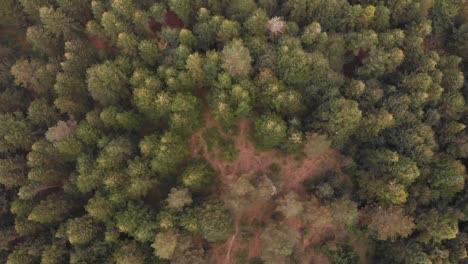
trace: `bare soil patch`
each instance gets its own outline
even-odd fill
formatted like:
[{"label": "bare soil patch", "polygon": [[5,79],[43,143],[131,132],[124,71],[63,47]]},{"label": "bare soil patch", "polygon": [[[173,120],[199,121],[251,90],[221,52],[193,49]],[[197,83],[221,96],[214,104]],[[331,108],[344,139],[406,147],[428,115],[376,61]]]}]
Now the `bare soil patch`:
[{"label": "bare soil patch", "polygon": [[[227,186],[235,180],[237,175],[250,172],[258,172],[271,173],[270,166],[275,163],[281,166],[280,171],[283,181],[280,189],[283,193],[293,190],[303,194],[302,183],[306,178],[319,174],[329,169],[338,167],[341,162],[338,152],[331,150],[324,155],[316,159],[298,159],[294,156],[286,156],[278,150],[262,151],[256,149],[250,138],[250,133],[253,123],[248,119],[238,122],[239,130],[238,136],[230,136],[223,132],[219,123],[213,119],[209,112],[206,112],[204,118],[205,122],[205,126],[195,133],[191,138],[190,142],[192,157],[197,158],[205,158],[215,170],[219,171],[219,178],[222,184]],[[207,129],[212,127],[218,128],[222,136],[234,140],[238,155],[237,159],[231,162],[223,160],[220,156],[220,152],[216,147],[210,152],[203,136]]]},{"label": "bare soil patch", "polygon": [[[192,136],[190,142],[192,158],[205,158],[213,168],[219,172],[219,184],[213,192],[218,193],[229,188],[241,174],[255,172],[272,173],[271,164],[278,164],[281,178],[277,184],[279,195],[294,191],[304,198],[307,194],[302,185],[303,180],[334,168],[338,170],[343,161],[337,150],[331,150],[318,158],[312,159],[287,156],[277,150],[263,151],[258,150],[250,139],[252,125],[252,121],[248,119],[238,122],[239,132],[236,136],[228,135],[221,130],[221,126],[207,111],[204,116],[204,126]],[[229,264],[236,263],[235,257],[238,252],[247,252],[249,258],[261,256],[262,247],[260,237],[264,228],[253,225],[253,221],[266,223],[271,218],[274,208],[270,202],[253,204],[251,208],[240,215],[236,215],[235,226],[235,232],[225,243],[213,245],[211,249],[212,254],[211,263]],[[321,254],[311,249],[311,245],[318,242],[328,232],[338,232],[333,226],[320,229],[312,228],[312,233],[304,238],[304,229],[306,228],[299,218],[293,218],[286,222],[297,230],[297,250],[304,256],[303,263],[328,263],[327,259]],[[213,127],[217,128],[223,138],[233,140],[238,154],[237,158],[232,161],[222,160],[220,149],[213,145],[210,150],[204,138],[205,131]],[[245,232],[250,234],[248,240],[242,237]],[[242,226],[242,221],[248,221],[248,227]]]}]

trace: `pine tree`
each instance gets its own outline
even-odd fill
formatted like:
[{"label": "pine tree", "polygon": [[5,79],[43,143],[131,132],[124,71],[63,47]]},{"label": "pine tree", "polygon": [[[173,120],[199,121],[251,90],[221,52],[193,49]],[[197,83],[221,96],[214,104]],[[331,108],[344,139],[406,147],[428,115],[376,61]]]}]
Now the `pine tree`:
[{"label": "pine tree", "polygon": [[90,92],[93,99],[105,105],[114,104],[127,97],[129,93],[127,86],[127,78],[121,70],[113,63],[107,60],[104,64],[96,65],[92,67],[87,70],[88,85],[88,89]]},{"label": "pine tree", "polygon": [[89,216],[85,216],[81,217],[72,219],[67,222],[67,231],[66,231],[69,242],[73,245],[77,245],[86,244],[92,240],[97,236],[99,231],[97,223]]}]

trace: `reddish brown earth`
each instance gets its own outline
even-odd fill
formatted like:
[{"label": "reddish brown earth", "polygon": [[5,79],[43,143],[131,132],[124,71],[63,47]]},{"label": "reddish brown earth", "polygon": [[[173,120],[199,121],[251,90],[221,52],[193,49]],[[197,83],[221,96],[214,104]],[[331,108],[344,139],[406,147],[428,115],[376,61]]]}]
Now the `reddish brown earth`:
[{"label": "reddish brown earth", "polygon": [[96,48],[97,49],[105,49],[109,47],[109,41],[106,37],[98,35],[93,35],[95,36],[90,36],[88,39],[90,44]]},{"label": "reddish brown earth", "polygon": [[[227,186],[241,174],[251,172],[256,172],[260,171],[266,173],[270,172],[270,165],[277,164],[281,166],[281,175],[284,180],[280,189],[283,193],[293,190],[303,194],[302,182],[311,176],[319,174],[328,169],[337,167],[341,161],[336,158],[340,155],[333,149],[318,159],[305,159],[299,160],[293,156],[286,156],[277,150],[266,151],[262,152],[256,149],[250,138],[250,132],[252,125],[251,120],[247,119],[239,122],[239,134],[236,136],[229,136],[223,133],[218,122],[207,112],[204,117],[205,121],[205,126],[193,135],[191,139],[190,144],[192,151],[192,157],[197,158],[203,157],[208,161],[213,168],[219,172],[219,178],[222,184]],[[220,156],[219,150],[215,148],[213,151],[214,155],[208,150],[208,146],[203,138],[204,133],[211,127],[217,127],[223,137],[230,138],[234,140],[236,148],[238,152],[238,158],[232,162],[224,161]]]},{"label": "reddish brown earth", "polygon": [[[339,168],[343,161],[338,152],[331,150],[317,159],[299,159],[293,156],[286,156],[277,150],[263,151],[257,150],[250,139],[251,130],[253,123],[248,119],[238,122],[239,132],[235,137],[225,134],[217,121],[207,112],[204,116],[205,125],[192,136],[190,142],[192,158],[205,158],[215,170],[219,172],[220,186],[211,190],[215,192],[220,192],[227,189],[236,180],[238,176],[244,173],[259,172],[270,173],[270,164],[280,164],[280,174],[282,178],[278,192],[284,194],[290,191],[296,191],[304,200],[308,199],[302,183],[305,179],[321,173],[332,168]],[[225,243],[212,246],[212,254],[211,263],[229,264],[234,263],[236,253],[243,251],[248,253],[249,258],[261,256],[262,247],[260,237],[263,229],[250,225],[254,220],[265,222],[269,221],[274,208],[270,202],[255,204],[241,215],[236,216],[234,233]],[[312,232],[309,237],[304,237],[304,231],[306,227],[299,218],[288,219],[287,223],[297,229],[297,249],[303,258],[301,262],[305,264],[313,263],[322,264],[328,263],[327,258],[318,252],[311,249],[311,245],[318,243],[329,232],[346,234],[347,232],[340,227],[335,227],[332,223],[324,228],[311,228]],[[229,162],[222,159],[220,155],[220,150],[214,146],[210,151],[203,137],[207,129],[217,127],[222,137],[232,139],[238,152],[238,156],[236,160]],[[247,241],[242,238],[242,232],[249,232],[253,235]],[[248,227],[241,226],[241,221],[247,221]]]}]

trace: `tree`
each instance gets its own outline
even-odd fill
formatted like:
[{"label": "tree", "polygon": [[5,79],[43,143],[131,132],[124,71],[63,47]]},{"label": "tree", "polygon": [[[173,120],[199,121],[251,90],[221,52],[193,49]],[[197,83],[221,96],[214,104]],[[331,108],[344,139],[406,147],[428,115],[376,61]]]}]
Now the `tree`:
[{"label": "tree", "polygon": [[377,49],[371,49],[368,56],[363,61],[363,66],[358,69],[357,72],[358,76],[361,76],[367,78],[376,78],[395,71],[398,66],[404,61],[405,55],[403,51],[398,48],[394,48],[390,50]]},{"label": "tree", "polygon": [[306,86],[313,82],[317,84],[322,82],[327,78],[327,74],[329,70],[329,62],[320,52],[311,53],[307,53],[297,44],[295,45],[284,45],[279,48],[277,62],[277,71],[282,80],[287,84],[298,88]]},{"label": "tree", "polygon": [[65,245],[66,244],[61,241],[54,242],[50,245],[46,246],[44,250],[41,255],[41,263],[48,264],[57,264],[65,262],[68,260],[68,253]]},{"label": "tree", "polygon": [[110,169],[118,167],[125,164],[129,158],[133,156],[135,150],[132,142],[128,139],[123,137],[119,137],[110,141],[102,150],[97,158],[97,164],[99,168],[106,169]]},{"label": "tree", "polygon": [[200,100],[196,97],[190,94],[178,93],[174,98],[171,103],[170,110],[171,110],[170,123],[171,127],[174,131],[178,131],[181,135],[189,134],[193,133],[200,125],[200,114],[201,104]]},{"label": "tree", "polygon": [[393,115],[384,110],[385,111],[380,111],[376,113],[371,113],[368,115],[363,117],[362,121],[358,130],[358,136],[361,140],[365,141],[369,141],[379,136],[382,131],[394,125],[394,120]]},{"label": "tree", "polygon": [[11,188],[15,186],[20,186],[25,183],[27,171],[26,162],[24,159],[19,156],[15,156],[17,157],[13,157],[5,159],[0,159],[0,184],[8,188]]},{"label": "tree", "polygon": [[434,132],[431,127],[425,124],[421,123],[414,124],[407,124],[391,128],[386,131],[385,135],[388,142],[395,145],[398,151],[407,155],[417,160],[428,160],[432,158],[434,154],[434,150],[437,145],[434,136]]},{"label": "tree", "polygon": [[262,241],[264,246],[261,258],[268,263],[272,263],[280,261],[284,261],[285,257],[286,257],[292,254],[296,243],[296,232],[290,225],[278,223],[272,223],[266,227],[261,236]]},{"label": "tree", "polygon": [[107,61],[102,64],[93,66],[87,70],[88,89],[94,99],[102,104],[107,105],[114,104],[123,99],[127,97],[129,94],[127,87],[127,78],[121,70],[113,63],[109,61]]},{"label": "tree", "polygon": [[464,166],[458,161],[453,160],[447,157],[442,157],[437,163],[431,174],[428,179],[429,183],[434,189],[439,190],[441,197],[453,197],[455,194],[463,189],[465,176],[464,170]]},{"label": "tree", "polygon": [[280,146],[286,140],[287,134],[287,127],[286,122],[276,115],[272,114],[268,114],[260,117],[255,121],[254,137],[259,147],[265,149],[269,149]]},{"label": "tree", "polygon": [[294,192],[290,192],[278,200],[277,203],[276,211],[280,212],[287,218],[295,217],[303,212],[304,208],[302,203],[299,199],[298,195]]},{"label": "tree", "polygon": [[199,247],[194,247],[191,242],[186,242],[182,245],[181,241],[180,243],[179,241],[179,246],[174,254],[174,259],[173,257],[172,263],[177,264],[191,263],[196,264],[201,264],[206,263],[207,259],[204,249]]},{"label": "tree", "polygon": [[37,99],[32,101],[28,108],[28,118],[33,124],[42,126],[49,127],[56,123],[59,118],[59,116],[54,106],[50,106],[45,99]]},{"label": "tree", "polygon": [[143,264],[149,259],[148,256],[144,250],[142,245],[137,243],[136,241],[129,241],[131,240],[122,242],[118,249],[114,252],[114,258],[117,264]]},{"label": "tree", "polygon": [[67,218],[74,207],[71,201],[66,196],[58,194],[51,194],[44,200],[34,207],[31,212],[28,216],[28,220],[35,221],[44,224],[55,223],[60,222]]},{"label": "tree", "polygon": [[178,189],[174,188],[172,188],[166,200],[167,202],[167,206],[171,209],[178,210],[178,211],[182,210],[184,206],[193,204],[192,203],[192,198],[190,193],[187,188]]},{"label": "tree", "polygon": [[87,264],[98,263],[102,263],[108,261],[111,251],[110,246],[102,241],[98,241],[93,243],[86,247],[74,247],[70,254],[69,262],[72,264],[86,263]]},{"label": "tree", "polygon": [[346,246],[340,246],[334,250],[326,249],[324,253],[328,258],[331,263],[336,264],[356,264],[360,263],[360,257],[354,252],[352,247],[348,245],[344,245]]},{"label": "tree", "polygon": [[21,113],[16,112],[14,113],[0,114],[0,122],[2,125],[0,128],[0,152],[4,153],[7,152],[11,152],[18,149],[29,150],[34,141],[34,136],[31,125],[27,123],[25,119]]},{"label": "tree", "polygon": [[220,242],[224,241],[232,234],[234,230],[232,217],[228,210],[223,207],[220,203],[213,202],[211,203],[206,203],[197,213],[197,217],[200,227],[200,232],[203,237],[210,242]]},{"label": "tree", "polygon": [[19,60],[11,67],[11,73],[15,78],[15,83],[19,85],[32,92],[39,94],[46,94],[50,91],[53,86],[56,74],[58,70],[57,65],[51,64],[46,64],[38,60]]},{"label": "tree", "polygon": [[104,222],[110,219],[111,219],[113,212],[114,214],[114,209],[112,204],[110,204],[108,199],[103,195],[101,193],[97,192],[88,202],[85,208],[89,215],[99,220]]},{"label": "tree", "polygon": [[54,86],[55,93],[57,94],[57,98],[53,104],[63,113],[67,113],[71,116],[78,118],[85,116],[86,112],[90,110],[91,106],[91,97],[87,95],[88,93],[86,85],[82,77],[73,76],[72,74],[64,73],[58,73],[56,77],[56,82]]},{"label": "tree", "polygon": [[267,14],[266,14],[264,9],[258,9],[244,22],[243,27],[247,29],[249,33],[255,36],[261,37],[265,37],[268,29],[267,27],[267,23],[269,20]]},{"label": "tree", "polygon": [[[184,160],[188,157],[189,153],[188,149],[185,146],[184,141],[181,137],[177,135],[172,132],[166,132],[157,142],[152,152],[153,158],[151,162],[152,169],[163,176],[167,176],[177,171]],[[141,143],[140,146],[141,149]]]},{"label": "tree", "polygon": [[73,245],[79,245],[86,244],[93,240],[98,234],[99,230],[96,222],[91,217],[87,216],[72,219],[67,222],[67,231],[66,231],[69,242]]},{"label": "tree", "polygon": [[156,41],[152,40],[142,40],[138,45],[138,49],[140,57],[149,65],[152,66],[157,66],[161,59],[161,49]]},{"label": "tree", "polygon": [[302,37],[301,35],[301,38],[302,42],[307,45],[309,45],[309,46],[313,44],[318,40],[321,33],[321,27],[319,23],[315,22],[305,27]]},{"label": "tree", "polygon": [[256,175],[252,173],[247,173],[239,176],[239,177],[232,185],[227,192],[223,194],[223,198],[225,205],[237,215],[242,213],[253,206],[258,203],[263,203],[271,199],[273,195],[277,194],[277,189],[271,180],[265,175]]},{"label": "tree", "polygon": [[[218,39],[223,43],[229,43],[230,41],[239,37],[240,26],[238,22],[236,21],[229,20],[225,19],[221,24],[220,27],[218,34]],[[233,47],[231,46],[232,51],[229,51],[229,53],[234,54],[234,53],[241,54],[245,53],[245,51],[240,51],[243,49],[240,47]],[[229,55],[226,55],[226,62],[227,61],[231,60],[227,58]],[[245,57],[246,59],[247,57],[248,56],[244,55],[240,55]],[[232,59],[233,55],[230,55],[231,59]],[[233,51],[237,49],[239,50],[235,51]],[[230,45],[234,45],[234,42],[233,44]],[[228,53],[228,51],[225,52]]]},{"label": "tree", "polygon": [[235,0],[234,1],[230,1],[227,6],[227,10],[226,11],[228,15],[228,17],[233,18],[236,20],[243,21],[255,10],[257,9],[257,6],[254,0]]},{"label": "tree", "polygon": [[24,0],[20,0],[19,2],[23,8],[23,10],[29,17],[30,18],[34,20],[39,20],[39,9],[40,7],[48,5],[52,3],[52,1],[48,0],[30,1]]},{"label": "tree", "polygon": [[330,204],[330,208],[332,212],[333,217],[336,221],[337,223],[342,224],[349,228],[353,227],[354,225],[357,221],[359,212],[357,206],[357,204],[351,200],[346,198],[342,198]]},{"label": "tree", "polygon": [[117,46],[121,51],[124,55],[132,57],[136,56],[136,55],[138,51],[139,42],[136,36],[135,35],[124,32],[118,34],[117,41]]},{"label": "tree", "polygon": [[48,140],[53,143],[58,142],[69,137],[73,135],[77,127],[77,122],[73,120],[63,121],[61,120],[57,122],[56,126],[50,127],[48,130],[45,135],[47,140]]},{"label": "tree", "polygon": [[28,248],[20,245],[15,248],[8,256],[8,258],[6,262],[8,264],[19,264],[23,263],[27,264],[31,264],[35,262],[35,258],[29,254],[28,253]]},{"label": "tree", "polygon": [[184,186],[191,190],[196,191],[200,191],[207,187],[212,181],[216,173],[210,165],[209,163],[204,160],[200,160],[193,163],[186,169],[182,175],[182,182]]},{"label": "tree", "polygon": [[127,206],[124,210],[119,212],[115,215],[116,225],[120,232],[126,233],[134,237],[138,241],[145,242],[149,241],[155,237],[157,228],[157,224],[155,220],[155,213],[146,205],[141,202],[129,201]]},{"label": "tree", "polygon": [[155,250],[155,255],[163,259],[172,259],[172,257],[177,246],[178,240],[180,235],[175,232],[174,230],[170,230],[162,233],[158,233],[155,238],[154,242],[152,246]]},{"label": "tree", "polygon": [[456,0],[454,1],[439,1],[435,2],[430,10],[430,16],[431,16],[435,33],[441,33],[452,27],[455,22],[456,16],[462,13],[462,11],[464,2],[460,0]]},{"label": "tree", "polygon": [[235,39],[225,46],[222,52],[223,68],[226,71],[234,77],[242,77],[248,75],[252,69],[251,64],[252,59],[248,49],[244,47],[242,41],[238,39]]},{"label": "tree", "polygon": [[39,9],[39,13],[41,21],[45,29],[51,33],[57,36],[62,36],[66,39],[70,39],[76,36],[78,32],[82,31],[81,26],[69,16],[62,11],[62,9],[56,9],[49,7],[44,6]]},{"label": "tree", "polygon": [[451,239],[455,238],[458,232],[458,222],[461,216],[460,212],[450,208],[443,211],[432,209],[425,212],[419,216],[416,223],[416,227],[420,232],[418,240],[425,244],[432,242],[438,243],[442,241],[447,239]]},{"label": "tree", "polygon": [[144,197],[153,189],[157,186],[159,182],[154,174],[151,170],[150,162],[140,158],[142,157],[136,157],[133,161],[128,161],[128,165],[127,172],[129,176],[129,182],[126,183],[127,191],[130,197],[141,198],[139,197]]},{"label": "tree", "polygon": [[370,222],[368,226],[370,230],[376,234],[377,239],[382,240],[394,240],[399,237],[406,237],[411,234],[415,226],[413,218],[411,216],[407,216],[404,211],[402,207],[392,206],[387,208],[380,207],[376,207],[370,210],[371,218]]},{"label": "tree", "polygon": [[317,121],[312,125],[314,128],[324,132],[332,139],[335,145],[340,145],[346,142],[346,141],[356,130],[362,118],[362,113],[356,101],[340,98],[337,99],[332,99],[321,105],[317,111]]}]

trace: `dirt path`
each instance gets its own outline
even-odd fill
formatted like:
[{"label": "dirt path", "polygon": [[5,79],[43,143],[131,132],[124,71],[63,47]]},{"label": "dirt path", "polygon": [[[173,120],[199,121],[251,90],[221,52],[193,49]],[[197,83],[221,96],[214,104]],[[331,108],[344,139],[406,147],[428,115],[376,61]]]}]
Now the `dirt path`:
[{"label": "dirt path", "polygon": [[235,222],[235,232],[229,240],[228,244],[227,245],[227,249],[226,257],[224,263],[225,264],[229,264],[231,259],[231,253],[233,248],[234,242],[235,241],[240,230],[240,225],[241,217],[238,217]]}]

